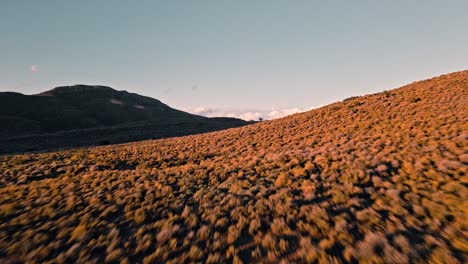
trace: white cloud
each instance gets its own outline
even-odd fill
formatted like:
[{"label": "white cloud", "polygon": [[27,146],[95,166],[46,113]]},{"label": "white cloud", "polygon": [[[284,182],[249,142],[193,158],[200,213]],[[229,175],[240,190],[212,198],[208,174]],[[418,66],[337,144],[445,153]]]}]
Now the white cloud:
[{"label": "white cloud", "polygon": [[315,107],[305,108],[304,109],[298,108],[273,108],[269,110],[265,109],[236,109],[224,108],[206,107],[197,107],[185,109],[187,111],[191,113],[208,117],[231,117],[238,118],[246,120],[257,120],[261,118],[268,120],[279,118],[297,113],[304,112],[312,109]]},{"label": "white cloud", "polygon": [[186,110],[189,111],[191,113],[199,115],[204,115],[202,116],[208,115],[216,111],[214,110],[216,109],[204,107],[196,107],[194,108],[190,108]]}]

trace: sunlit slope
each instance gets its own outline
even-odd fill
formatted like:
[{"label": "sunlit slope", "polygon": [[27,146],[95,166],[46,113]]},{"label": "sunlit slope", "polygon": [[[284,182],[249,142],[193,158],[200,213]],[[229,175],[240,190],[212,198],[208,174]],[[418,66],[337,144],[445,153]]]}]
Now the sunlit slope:
[{"label": "sunlit slope", "polygon": [[350,99],[301,114],[235,129],[186,137],[51,153],[0,157],[0,252],[0,260],[78,262],[121,261],[151,263],[183,263],[193,261],[212,263],[235,262],[333,262],[416,263],[420,262],[449,263],[466,263],[468,251],[467,171],[468,159],[468,70],[410,84],[396,90]]}]

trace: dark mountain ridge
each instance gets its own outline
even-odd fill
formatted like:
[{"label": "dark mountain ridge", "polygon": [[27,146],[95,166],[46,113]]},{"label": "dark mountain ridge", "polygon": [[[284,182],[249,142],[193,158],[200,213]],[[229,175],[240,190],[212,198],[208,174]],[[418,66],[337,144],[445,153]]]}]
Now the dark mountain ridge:
[{"label": "dark mountain ridge", "polygon": [[[59,87],[34,95],[28,95],[12,92],[0,92],[0,122],[4,125],[0,126],[0,152],[19,151],[31,149],[38,150],[61,147],[92,145],[97,143],[94,137],[98,130],[99,140],[112,143],[120,143],[138,140],[193,134],[241,126],[249,123],[240,119],[228,118],[208,118],[191,114],[172,108],[156,99],[124,91],[118,91],[107,86],[89,85],[76,85]],[[22,145],[28,139],[27,146],[21,147],[12,146],[10,142],[14,141],[13,145]],[[59,143],[54,143],[57,139],[66,139]],[[105,139],[107,131],[111,139]],[[44,145],[43,141],[50,141]]]}]

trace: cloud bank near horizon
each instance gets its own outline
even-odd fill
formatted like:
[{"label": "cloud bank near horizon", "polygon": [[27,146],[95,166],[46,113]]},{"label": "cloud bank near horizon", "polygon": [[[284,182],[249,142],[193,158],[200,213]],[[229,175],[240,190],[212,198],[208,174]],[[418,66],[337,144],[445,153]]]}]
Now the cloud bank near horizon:
[{"label": "cloud bank near horizon", "polygon": [[201,106],[197,107],[185,109],[187,112],[198,115],[209,117],[230,117],[237,118],[249,121],[252,120],[258,120],[261,118],[265,120],[270,120],[279,118],[294,114],[303,112],[311,110],[317,107],[301,108],[283,108],[261,109],[232,109],[228,108],[206,107]]}]

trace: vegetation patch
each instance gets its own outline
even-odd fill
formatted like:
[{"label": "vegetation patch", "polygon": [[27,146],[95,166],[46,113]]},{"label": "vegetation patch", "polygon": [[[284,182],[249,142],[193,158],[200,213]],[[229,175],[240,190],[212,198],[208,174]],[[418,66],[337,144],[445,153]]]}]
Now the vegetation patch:
[{"label": "vegetation patch", "polygon": [[[277,120],[263,122],[240,128],[193,136],[45,153],[35,153],[0,157],[0,263],[248,263],[467,263],[468,132],[468,71],[412,84],[389,92],[366,96]],[[359,109],[354,113],[346,105]],[[412,105],[413,98],[421,99]]]}]

